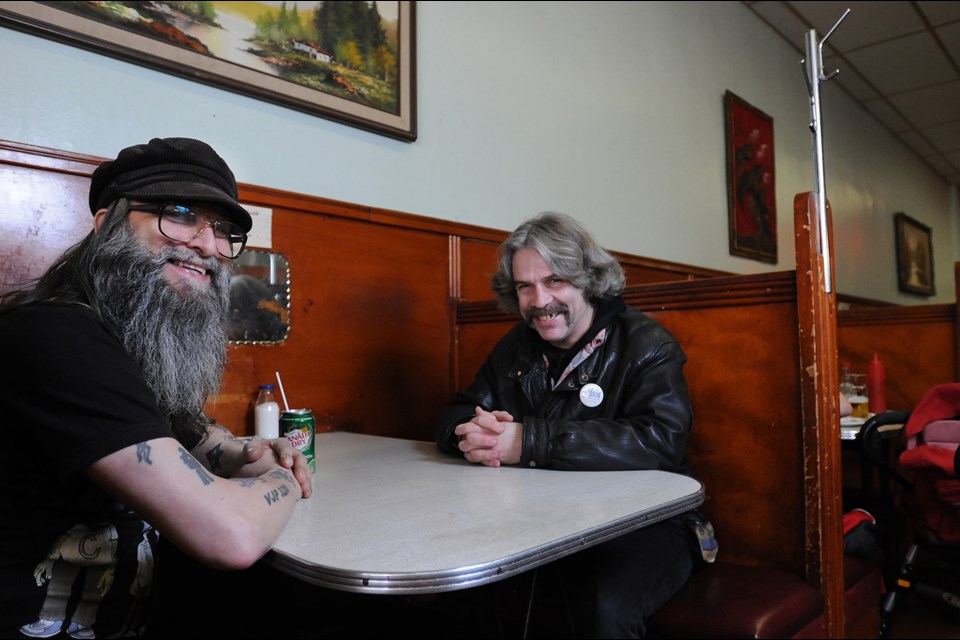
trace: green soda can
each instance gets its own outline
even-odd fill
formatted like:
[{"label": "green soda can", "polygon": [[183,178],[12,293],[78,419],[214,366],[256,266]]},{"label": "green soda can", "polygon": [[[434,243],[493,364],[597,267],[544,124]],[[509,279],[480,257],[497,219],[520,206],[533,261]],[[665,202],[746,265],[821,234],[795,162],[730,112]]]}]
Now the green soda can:
[{"label": "green soda can", "polygon": [[279,423],[280,436],[288,439],[293,447],[301,452],[307,459],[311,472],[315,472],[314,440],[315,436],[315,421],[312,411],[308,409],[296,409],[282,412]]}]

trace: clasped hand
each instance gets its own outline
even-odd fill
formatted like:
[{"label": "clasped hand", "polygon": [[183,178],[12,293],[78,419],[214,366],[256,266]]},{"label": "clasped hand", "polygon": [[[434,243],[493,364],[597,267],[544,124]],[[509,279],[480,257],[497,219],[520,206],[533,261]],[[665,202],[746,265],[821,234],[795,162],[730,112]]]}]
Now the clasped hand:
[{"label": "clasped hand", "polygon": [[247,441],[243,447],[243,453],[246,463],[236,475],[240,477],[247,477],[258,476],[265,472],[270,466],[277,465],[290,470],[301,487],[302,497],[307,498],[312,494],[312,476],[307,459],[301,452],[293,447],[286,437],[266,440],[258,439]]},{"label": "clasped hand", "polygon": [[515,422],[513,416],[505,411],[487,411],[480,407],[475,407],[476,416],[468,422],[457,425],[454,432],[459,438],[459,447],[468,461],[498,468],[502,464],[515,464],[520,461],[522,450],[522,424]]}]

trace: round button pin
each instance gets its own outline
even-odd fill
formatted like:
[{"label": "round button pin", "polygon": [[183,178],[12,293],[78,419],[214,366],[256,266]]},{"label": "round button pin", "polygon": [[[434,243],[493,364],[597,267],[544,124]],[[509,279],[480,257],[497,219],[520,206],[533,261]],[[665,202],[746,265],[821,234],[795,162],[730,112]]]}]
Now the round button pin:
[{"label": "round button pin", "polygon": [[603,400],[604,393],[601,387],[593,382],[582,387],[579,394],[581,402],[588,407],[595,407],[601,404]]}]

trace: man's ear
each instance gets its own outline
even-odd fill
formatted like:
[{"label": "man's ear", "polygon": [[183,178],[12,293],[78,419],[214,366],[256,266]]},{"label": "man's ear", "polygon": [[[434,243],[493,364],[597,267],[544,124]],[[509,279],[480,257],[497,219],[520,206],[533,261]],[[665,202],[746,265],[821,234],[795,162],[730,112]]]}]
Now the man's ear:
[{"label": "man's ear", "polygon": [[106,208],[100,208],[94,215],[94,231],[99,232],[101,226],[106,216],[108,209]]}]

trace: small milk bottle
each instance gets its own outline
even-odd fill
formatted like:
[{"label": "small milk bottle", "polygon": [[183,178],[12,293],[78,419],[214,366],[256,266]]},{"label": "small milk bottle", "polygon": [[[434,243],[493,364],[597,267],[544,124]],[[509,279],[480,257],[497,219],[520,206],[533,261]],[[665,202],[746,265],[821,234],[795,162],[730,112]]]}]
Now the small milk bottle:
[{"label": "small milk bottle", "polygon": [[255,436],[270,439],[279,437],[279,420],[280,410],[273,393],[274,385],[260,385],[259,392],[255,405]]}]

